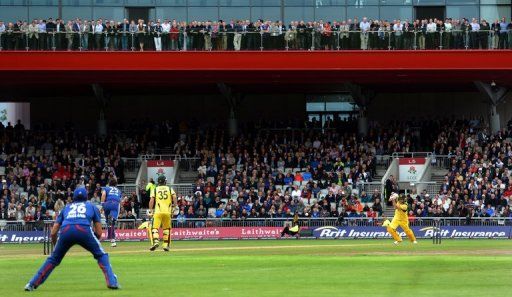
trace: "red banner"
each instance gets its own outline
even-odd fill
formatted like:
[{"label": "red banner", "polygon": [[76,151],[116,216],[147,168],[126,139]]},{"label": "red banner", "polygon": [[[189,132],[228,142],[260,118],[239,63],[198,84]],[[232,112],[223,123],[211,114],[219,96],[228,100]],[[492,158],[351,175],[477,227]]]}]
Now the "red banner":
[{"label": "red banner", "polygon": [[[134,229],[119,229],[121,230],[116,230],[116,239],[121,241],[126,240],[143,240],[148,238],[146,230]],[[107,230],[103,230],[102,235],[102,240],[107,240]]]},{"label": "red banner", "polygon": [[399,158],[399,165],[422,165],[426,163],[426,158]]},{"label": "red banner", "polygon": [[148,160],[147,162],[147,166],[150,167],[173,167],[174,165],[173,160]]},{"label": "red banner", "polygon": [[[250,239],[273,238],[279,238],[282,230],[282,227],[210,227],[206,228],[172,228],[171,235],[172,240],[199,239]],[[131,229],[125,229],[123,230],[116,230],[116,239],[121,241],[126,240],[143,240],[148,239],[147,230]],[[106,231],[104,231],[102,238],[106,239]]]}]

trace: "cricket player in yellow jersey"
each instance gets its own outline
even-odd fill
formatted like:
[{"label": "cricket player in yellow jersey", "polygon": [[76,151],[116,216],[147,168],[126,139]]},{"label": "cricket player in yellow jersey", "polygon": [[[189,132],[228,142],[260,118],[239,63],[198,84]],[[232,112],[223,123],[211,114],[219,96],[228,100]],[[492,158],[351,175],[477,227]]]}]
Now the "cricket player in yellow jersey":
[{"label": "cricket player in yellow jersey", "polygon": [[390,198],[390,201],[392,201],[395,212],[394,216],[391,222],[388,220],[385,221],[383,225],[391,235],[395,241],[393,243],[397,245],[402,242],[402,237],[397,233],[397,228],[401,227],[406,234],[409,239],[413,244],[417,244],[415,236],[413,232],[409,227],[408,214],[408,206],[405,200],[404,195],[400,195],[393,193]]},{"label": "cricket player in yellow jersey", "polygon": [[171,227],[171,220],[172,206],[177,205],[176,194],[171,188],[166,185],[166,180],[165,176],[158,176],[158,185],[151,190],[149,206],[150,215],[153,215],[151,230],[152,235],[151,240],[152,245],[150,249],[152,251],[159,247],[160,242],[159,233],[159,228],[162,228],[163,232],[163,251],[170,251]]}]

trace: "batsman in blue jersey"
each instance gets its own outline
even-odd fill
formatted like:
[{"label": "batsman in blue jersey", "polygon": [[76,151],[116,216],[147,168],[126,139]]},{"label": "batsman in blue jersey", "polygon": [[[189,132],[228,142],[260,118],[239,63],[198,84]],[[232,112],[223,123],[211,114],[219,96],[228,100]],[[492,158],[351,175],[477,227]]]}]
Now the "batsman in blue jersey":
[{"label": "batsman in blue jersey", "polygon": [[109,180],[109,185],[103,188],[102,193],[101,200],[104,212],[105,217],[107,220],[107,238],[110,239],[112,247],[116,247],[116,241],[115,228],[118,218],[120,210],[121,197],[121,191],[117,187],[117,181],[114,177]]},{"label": "batsman in blue jersey", "polygon": [[59,215],[51,231],[51,239],[55,246],[54,250],[42,266],[25,287],[25,291],[32,291],[44,283],[55,267],[59,265],[67,252],[71,247],[77,244],[81,246],[93,254],[106,279],[107,287],[111,289],[119,289],[117,277],[114,273],[110,264],[108,254],[104,252],[99,240],[102,234],[101,217],[97,207],[87,201],[87,192],[85,188],[81,187],[76,189],[73,194],[73,202],[65,207]]}]

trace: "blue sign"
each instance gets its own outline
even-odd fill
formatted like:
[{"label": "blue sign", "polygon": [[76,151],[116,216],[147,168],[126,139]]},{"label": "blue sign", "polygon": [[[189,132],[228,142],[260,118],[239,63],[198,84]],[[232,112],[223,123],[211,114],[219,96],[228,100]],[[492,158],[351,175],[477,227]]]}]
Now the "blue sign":
[{"label": "blue sign", "polygon": [[[327,226],[323,227],[320,227],[313,230],[313,237],[320,238],[355,238],[359,239],[382,238],[391,238],[391,236],[384,227],[376,226],[344,226],[340,227]],[[440,233],[443,238],[510,238],[512,234],[511,232],[512,228],[511,226],[442,226]],[[434,233],[434,227],[419,227],[415,226],[411,227],[417,238],[431,238]],[[399,233],[403,238],[407,235],[399,228]]]},{"label": "blue sign", "polygon": [[43,231],[0,231],[0,243],[34,243],[43,242],[45,238]]}]

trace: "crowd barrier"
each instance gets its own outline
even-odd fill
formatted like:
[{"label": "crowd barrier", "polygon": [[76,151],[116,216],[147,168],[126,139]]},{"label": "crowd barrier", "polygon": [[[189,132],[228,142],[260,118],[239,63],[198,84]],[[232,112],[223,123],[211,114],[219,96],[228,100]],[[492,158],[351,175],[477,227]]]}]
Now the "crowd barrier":
[{"label": "crowd barrier", "polygon": [[[172,220],[172,240],[195,240],[208,239],[212,240],[229,239],[278,239],[284,226],[291,223],[291,218],[275,219],[200,219]],[[512,239],[512,218],[419,218],[410,221],[411,227],[418,238],[432,238],[437,229],[443,238],[491,238]],[[391,238],[382,225],[383,219],[371,218],[300,218],[301,237],[321,239],[358,239]],[[0,227],[0,243],[31,243],[42,242],[48,238],[44,230],[48,230],[54,221],[44,221],[38,226],[16,222],[8,222]],[[119,220],[116,234],[118,241],[143,241],[148,239],[148,229],[141,228],[142,220]],[[102,237],[106,239],[106,229]],[[24,228],[14,227],[20,225]]]},{"label": "crowd barrier", "polygon": [[184,157],[180,155],[176,154],[147,154],[143,155],[140,155],[138,159],[140,165],[140,162],[150,160],[171,160],[178,161],[178,165],[180,170],[187,171],[197,171],[198,167],[199,167],[201,162],[200,158],[196,157]]},{"label": "crowd barrier", "polygon": [[114,29],[96,33],[89,31],[83,31],[41,32],[27,28],[20,30],[8,29],[0,34],[0,50],[57,50],[136,51],[143,50],[172,51],[203,50],[209,51],[236,50],[254,50],[258,51],[271,50],[364,50],[369,49],[390,50],[459,49],[512,49],[512,29],[505,32],[497,32],[493,30],[481,30],[477,31],[459,30],[425,32],[420,30],[404,31],[383,30],[362,32],[345,30],[335,31],[290,30],[261,31],[242,31],[238,32],[226,31],[198,30],[174,32],[140,31],[122,31]]},{"label": "crowd barrier", "polygon": [[122,158],[124,165],[126,171],[138,171],[141,165],[141,159],[139,158]]}]

